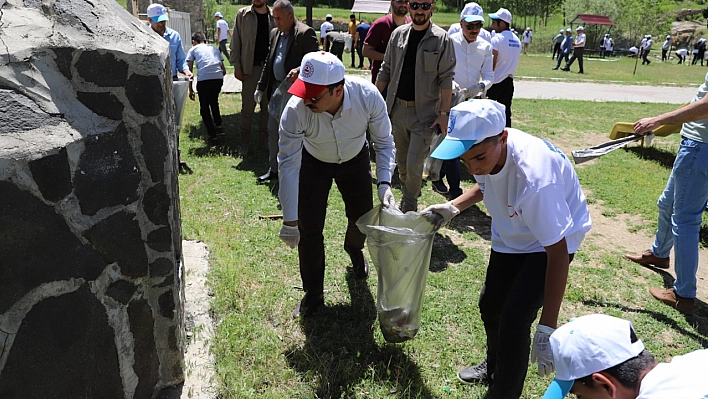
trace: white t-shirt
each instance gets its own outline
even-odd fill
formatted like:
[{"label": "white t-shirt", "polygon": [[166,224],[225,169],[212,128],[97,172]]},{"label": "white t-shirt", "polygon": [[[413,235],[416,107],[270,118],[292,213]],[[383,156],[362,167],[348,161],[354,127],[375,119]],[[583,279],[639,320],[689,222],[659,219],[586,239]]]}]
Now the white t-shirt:
[{"label": "white t-shirt", "polygon": [[223,58],[218,48],[204,43],[200,43],[190,49],[187,54],[186,59],[188,61],[194,61],[197,68],[197,81],[201,81],[219,79],[223,79],[223,73],[221,69],[221,64]]},{"label": "white t-shirt", "polygon": [[675,356],[670,363],[660,363],[642,378],[637,399],[664,399],[668,398],[695,399],[708,398],[708,363],[708,349],[694,351],[682,356]]},{"label": "white t-shirt", "polygon": [[326,21],[321,25],[320,30],[320,38],[324,39],[325,36],[328,31],[334,30],[334,27],[332,23],[328,21]]},{"label": "white t-shirt", "polygon": [[498,83],[510,76],[513,77],[518,65],[519,58],[521,53],[521,44],[517,36],[508,30],[493,35],[491,42],[492,48],[498,52],[497,56],[496,67],[494,71],[494,83]]},{"label": "white t-shirt", "polygon": [[219,19],[216,26],[218,30],[220,28],[221,30],[217,41],[220,42],[228,39],[227,32],[229,29],[228,23],[224,20],[223,19]]},{"label": "white t-shirt", "polygon": [[507,154],[506,163],[500,172],[494,175],[474,176],[484,195],[484,203],[492,219],[492,250],[503,253],[524,253],[545,252],[544,247],[554,244],[565,237],[569,253],[576,253],[585,235],[591,229],[591,220],[584,194],[581,189],[575,170],[567,157],[551,143],[513,128],[508,128]]},{"label": "white t-shirt", "polygon": [[[491,43],[491,39],[492,35],[490,32],[483,28],[481,28],[479,33],[478,35],[478,39],[483,39],[490,43]],[[460,23],[454,23],[449,27],[448,32],[448,36],[451,36],[456,33],[461,32],[462,28]]]},{"label": "white t-shirt", "polygon": [[533,35],[532,31],[524,31],[523,36],[523,42],[526,43],[530,43]]},{"label": "white t-shirt", "polygon": [[677,49],[675,53],[680,56],[684,56],[684,57],[688,54],[688,50],[684,48],[682,49]]},{"label": "white t-shirt", "polygon": [[456,59],[455,74],[454,80],[462,87],[469,90],[478,86],[480,82],[485,83],[485,90],[491,86],[494,75],[493,69],[493,59],[491,46],[487,41],[478,39],[469,44],[464,37],[463,32],[459,32],[450,36],[455,52]]},{"label": "white t-shirt", "polygon": [[607,52],[608,51],[613,51],[613,40],[610,38],[607,38],[603,39],[603,44]]}]

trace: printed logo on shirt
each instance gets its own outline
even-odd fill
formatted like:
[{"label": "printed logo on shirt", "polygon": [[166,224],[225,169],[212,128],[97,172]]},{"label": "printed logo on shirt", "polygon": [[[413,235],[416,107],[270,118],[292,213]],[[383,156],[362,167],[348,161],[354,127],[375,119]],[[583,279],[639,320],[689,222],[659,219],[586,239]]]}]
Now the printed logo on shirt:
[{"label": "printed logo on shirt", "polygon": [[508,43],[509,43],[509,47],[520,48],[521,46],[519,41],[514,39],[510,39]]},{"label": "printed logo on shirt", "polygon": [[515,216],[518,216],[518,214],[517,212],[512,205],[508,205],[509,217],[512,218]]},{"label": "printed logo on shirt", "polygon": [[313,64],[309,61],[307,61],[304,66],[303,69],[302,73],[303,77],[304,77],[308,78],[312,76],[314,72],[314,68]]},{"label": "printed logo on shirt", "polygon": [[554,145],[548,141],[544,140],[543,141],[550,150],[559,154],[565,159],[566,158],[565,154]]},{"label": "printed logo on shirt", "polygon": [[447,133],[448,134],[450,134],[454,128],[457,115],[451,115],[449,118]]}]

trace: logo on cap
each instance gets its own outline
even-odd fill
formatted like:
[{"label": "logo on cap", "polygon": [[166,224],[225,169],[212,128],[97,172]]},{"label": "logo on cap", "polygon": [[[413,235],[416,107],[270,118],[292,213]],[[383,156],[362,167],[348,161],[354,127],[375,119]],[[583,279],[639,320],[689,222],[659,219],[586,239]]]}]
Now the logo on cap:
[{"label": "logo on cap", "polygon": [[314,73],[314,66],[310,61],[306,61],[303,67],[302,76],[306,78],[307,78],[311,77]]}]

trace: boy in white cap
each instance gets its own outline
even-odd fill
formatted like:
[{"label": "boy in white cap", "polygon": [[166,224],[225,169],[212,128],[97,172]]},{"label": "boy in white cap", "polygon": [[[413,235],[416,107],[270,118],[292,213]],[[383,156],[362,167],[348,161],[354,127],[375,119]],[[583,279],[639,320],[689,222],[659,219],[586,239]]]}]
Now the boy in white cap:
[{"label": "boy in white cap", "polygon": [[629,321],[602,314],[594,314],[576,318],[556,330],[551,336],[550,340],[556,372],[556,377],[547,390],[542,399],[563,399],[569,392],[582,399],[608,398],[625,399],[708,398],[708,350],[698,350],[682,356],[675,356],[670,363],[657,363],[653,355],[645,349]]},{"label": "boy in white cap", "polygon": [[[460,17],[460,22],[451,25],[448,30],[448,35],[451,36],[454,34],[462,31],[462,27],[464,23],[465,18],[473,15],[482,17],[482,22],[484,22],[484,13],[483,9],[480,5],[475,2],[470,2],[472,3],[467,3],[461,12]],[[479,31],[478,38],[483,39],[489,43],[491,43],[491,33],[482,27]]]},{"label": "boy in white cap", "polygon": [[486,358],[479,364],[460,371],[457,377],[464,383],[491,383],[486,398],[520,398],[529,361],[530,329],[541,307],[543,308],[533,342],[531,360],[537,362],[539,375],[550,375],[553,369],[552,354],[547,341],[555,328],[567,280],[568,266],[591,225],[590,214],[574,168],[567,157],[551,143],[518,130],[505,127],[503,105],[490,100],[471,100],[455,106],[451,112],[447,137],[430,156],[440,159],[450,159],[458,157],[477,181],[476,185],[454,200],[426,208],[422,213],[433,222],[447,223],[456,215],[473,205],[483,201],[492,219],[491,253],[484,285],[480,295],[479,306],[487,337]]},{"label": "boy in white cap", "polygon": [[322,23],[320,27],[320,45],[324,46],[324,42],[325,38],[327,32],[335,30],[334,26],[331,21],[333,20],[333,16],[331,14],[327,14],[325,20],[326,18],[325,22]]},{"label": "boy in white cap", "polygon": [[219,51],[224,55],[225,59],[230,59],[229,54],[227,48],[227,43],[231,36],[231,32],[228,23],[225,21],[221,12],[215,12],[214,16],[216,20],[216,25],[217,29],[216,34]]},{"label": "boy in white cap", "polygon": [[344,79],[345,66],[337,57],[328,52],[313,52],[304,55],[298,77],[289,90],[293,96],[287,104],[281,118],[278,161],[280,189],[279,194],[284,220],[279,236],[291,248],[298,247],[300,270],[305,295],[292,313],[293,317],[308,316],[323,304],[325,261],[323,232],[329,193],[334,180],[343,198],[348,224],[343,247],[350,257],[355,278],[367,279],[369,268],[362,252],[366,236],[360,232],[355,224],[358,218],[373,208],[369,154],[369,145],[366,139],[368,129],[376,154],[378,197],[385,206],[395,206],[395,200],[391,191],[391,178],[395,166],[394,143],[385,102],[375,86],[360,78]]},{"label": "boy in white cap", "polygon": [[487,97],[504,105],[506,114],[505,119],[506,127],[511,127],[512,104],[514,91],[514,85],[513,78],[518,65],[519,58],[521,54],[521,44],[519,38],[510,30],[510,26],[512,19],[512,15],[507,9],[501,8],[495,13],[489,14],[495,34],[492,38],[491,43],[493,51],[493,63],[494,75],[493,86],[487,90]]},{"label": "boy in white cap", "polygon": [[584,27],[580,26],[576,28],[577,34],[575,40],[572,45],[573,50],[573,54],[571,58],[561,70],[569,72],[570,71],[570,67],[576,59],[578,60],[579,70],[579,74],[584,74],[583,65],[583,61],[584,49],[586,42],[586,36],[584,32]]}]

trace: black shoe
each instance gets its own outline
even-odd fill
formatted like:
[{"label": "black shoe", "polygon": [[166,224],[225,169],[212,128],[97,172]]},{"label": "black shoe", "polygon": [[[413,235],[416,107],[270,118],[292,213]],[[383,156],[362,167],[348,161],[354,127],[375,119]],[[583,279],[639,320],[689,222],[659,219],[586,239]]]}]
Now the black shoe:
[{"label": "black shoe", "polygon": [[433,181],[431,184],[433,191],[443,195],[447,194],[449,190],[442,180],[436,180],[438,181]]},{"label": "black shoe", "polygon": [[463,190],[459,188],[457,189],[450,189],[447,194],[446,197],[448,200],[453,200],[457,198],[461,195],[463,194]]},{"label": "black shoe", "polygon": [[210,136],[207,140],[207,144],[210,146],[215,146],[219,144],[218,138],[215,136]]},{"label": "black shoe", "polygon": [[568,68],[564,67],[560,69],[563,71],[569,72],[571,70]]},{"label": "black shoe", "polygon": [[363,251],[357,251],[350,254],[350,258],[352,262],[353,272],[357,279],[364,279],[368,278],[369,272],[369,265],[364,256]]},{"label": "black shoe", "polygon": [[278,180],[278,172],[274,172],[269,170],[267,173],[257,178],[257,182],[262,183],[268,181],[272,181],[277,182]]},{"label": "black shoe", "polygon": [[556,67],[552,68],[552,70],[558,70],[559,68],[560,67]]},{"label": "black shoe", "polygon": [[584,74],[584,72],[582,71],[577,72],[580,74]]},{"label": "black shoe", "polygon": [[489,378],[487,370],[487,362],[485,359],[483,362],[477,365],[469,367],[457,373],[457,376],[460,381],[465,384],[488,384],[491,382],[491,378]]},{"label": "black shoe", "polygon": [[218,136],[226,136],[226,132],[224,128],[220,126],[221,127],[216,127],[216,129]]},{"label": "black shoe", "polygon": [[323,294],[311,295],[307,292],[300,302],[299,301],[292,313],[293,319],[300,317],[307,317],[314,313],[316,310],[324,304]]}]

